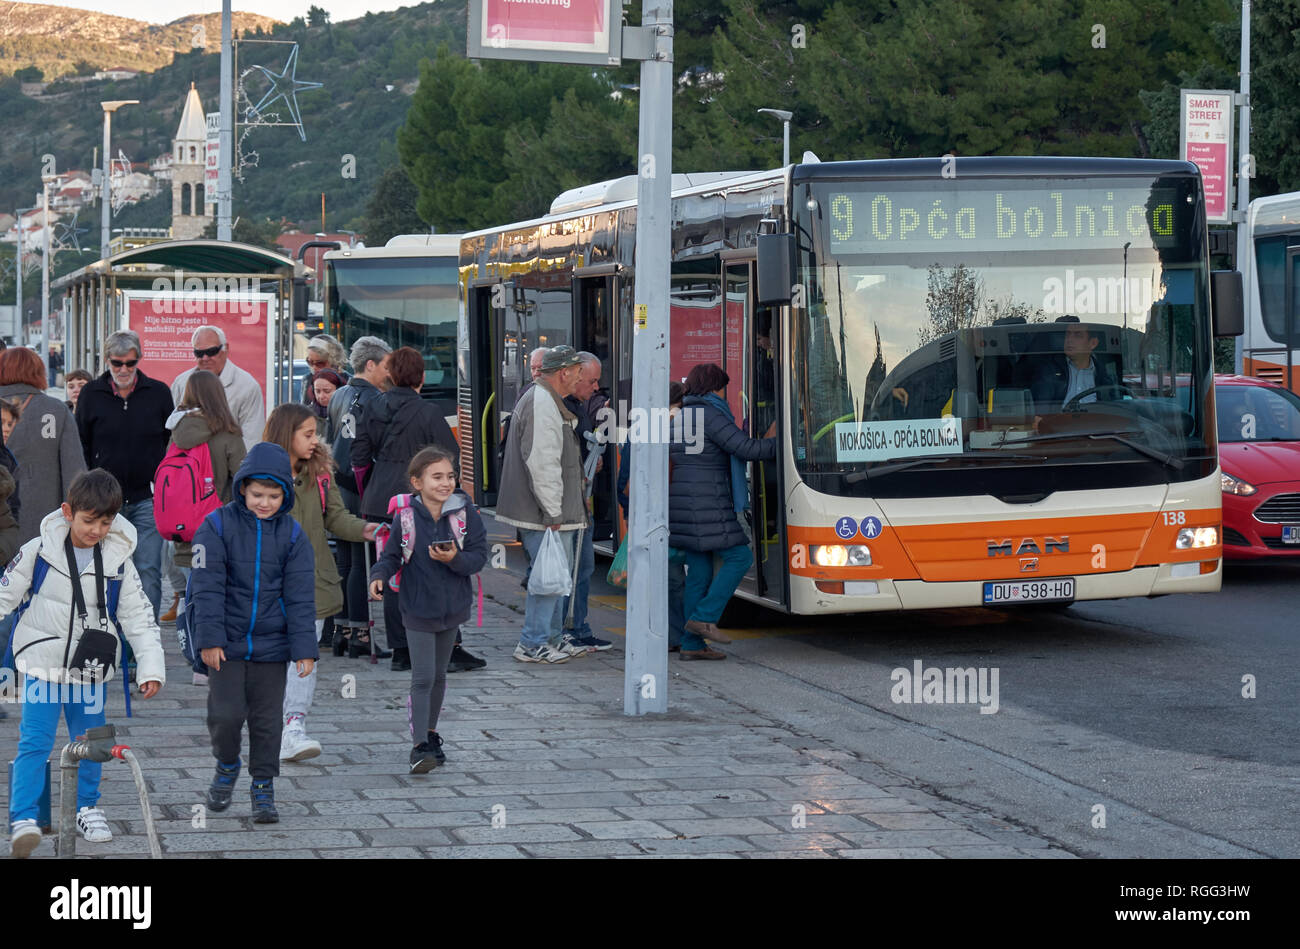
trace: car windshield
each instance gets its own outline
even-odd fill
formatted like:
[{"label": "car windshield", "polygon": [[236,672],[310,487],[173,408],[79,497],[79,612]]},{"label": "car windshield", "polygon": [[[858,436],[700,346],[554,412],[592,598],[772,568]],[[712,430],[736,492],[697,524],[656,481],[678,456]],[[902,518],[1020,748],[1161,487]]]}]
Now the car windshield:
[{"label": "car windshield", "polygon": [[1217,385],[1216,390],[1216,407],[1219,438],[1221,442],[1300,441],[1300,397],[1287,390],[1269,386],[1247,385]]}]

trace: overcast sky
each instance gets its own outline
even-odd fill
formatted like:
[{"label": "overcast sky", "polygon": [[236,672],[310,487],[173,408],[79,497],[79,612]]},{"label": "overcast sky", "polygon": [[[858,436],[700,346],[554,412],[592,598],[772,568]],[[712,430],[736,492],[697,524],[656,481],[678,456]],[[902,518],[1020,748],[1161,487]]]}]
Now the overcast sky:
[{"label": "overcast sky", "polygon": [[[219,13],[222,7],[221,0],[59,0],[24,0],[33,3],[83,9],[157,23],[165,23],[190,14]],[[238,11],[254,12],[287,22],[298,16],[304,16],[311,5],[323,7],[330,13],[332,21],[337,22],[361,17],[369,10],[380,12],[413,5],[412,0],[233,0],[233,8]]]}]

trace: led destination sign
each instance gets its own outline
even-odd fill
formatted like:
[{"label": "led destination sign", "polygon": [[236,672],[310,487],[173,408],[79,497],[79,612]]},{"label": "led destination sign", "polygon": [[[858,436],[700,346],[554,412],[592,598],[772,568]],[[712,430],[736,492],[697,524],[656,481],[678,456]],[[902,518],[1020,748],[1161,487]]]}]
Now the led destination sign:
[{"label": "led destination sign", "polygon": [[977,248],[999,251],[1030,251],[1060,249],[1120,251],[1127,242],[1136,249],[1173,247],[1187,231],[1183,218],[1194,208],[1173,188],[1136,188],[1024,190],[968,187],[950,192],[937,188],[926,191],[875,190],[849,192],[832,188],[825,193],[824,225],[830,237],[830,249],[835,254],[955,252]]}]

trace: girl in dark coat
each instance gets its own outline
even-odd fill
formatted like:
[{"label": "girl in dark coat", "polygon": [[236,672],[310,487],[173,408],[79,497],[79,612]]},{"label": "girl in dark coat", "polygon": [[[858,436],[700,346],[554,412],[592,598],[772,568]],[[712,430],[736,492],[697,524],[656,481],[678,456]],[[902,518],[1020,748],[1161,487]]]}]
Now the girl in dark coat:
[{"label": "girl in dark coat", "polygon": [[[776,454],[775,438],[749,439],[737,425],[723,394],[730,378],[718,365],[699,364],[688,373],[683,410],[675,421],[671,451],[669,528],[671,546],[686,553],[687,575],[684,596],[685,623],[680,652],[680,659],[724,659],[725,654],[709,648],[703,641],[730,642],[715,625],[752,561],[749,540],[738,518],[749,504],[744,461],[773,460]],[[722,561],[715,574],[715,557]]]}]

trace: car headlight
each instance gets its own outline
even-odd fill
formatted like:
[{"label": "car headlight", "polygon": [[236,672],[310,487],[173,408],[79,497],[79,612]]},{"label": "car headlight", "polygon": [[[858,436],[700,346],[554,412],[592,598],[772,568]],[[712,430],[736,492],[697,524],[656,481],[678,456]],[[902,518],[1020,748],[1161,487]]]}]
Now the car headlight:
[{"label": "car headlight", "polygon": [[1257,487],[1241,479],[1221,470],[1221,488],[1223,493],[1241,496],[1249,496],[1257,493]]},{"label": "car headlight", "polygon": [[1199,527],[1193,528],[1189,527],[1180,529],[1176,539],[1176,549],[1180,550],[1210,548],[1218,545],[1218,527]]},{"label": "car headlight", "polygon": [[819,566],[828,567],[857,566],[870,566],[872,562],[870,551],[865,545],[824,545],[812,547],[813,561]]}]

